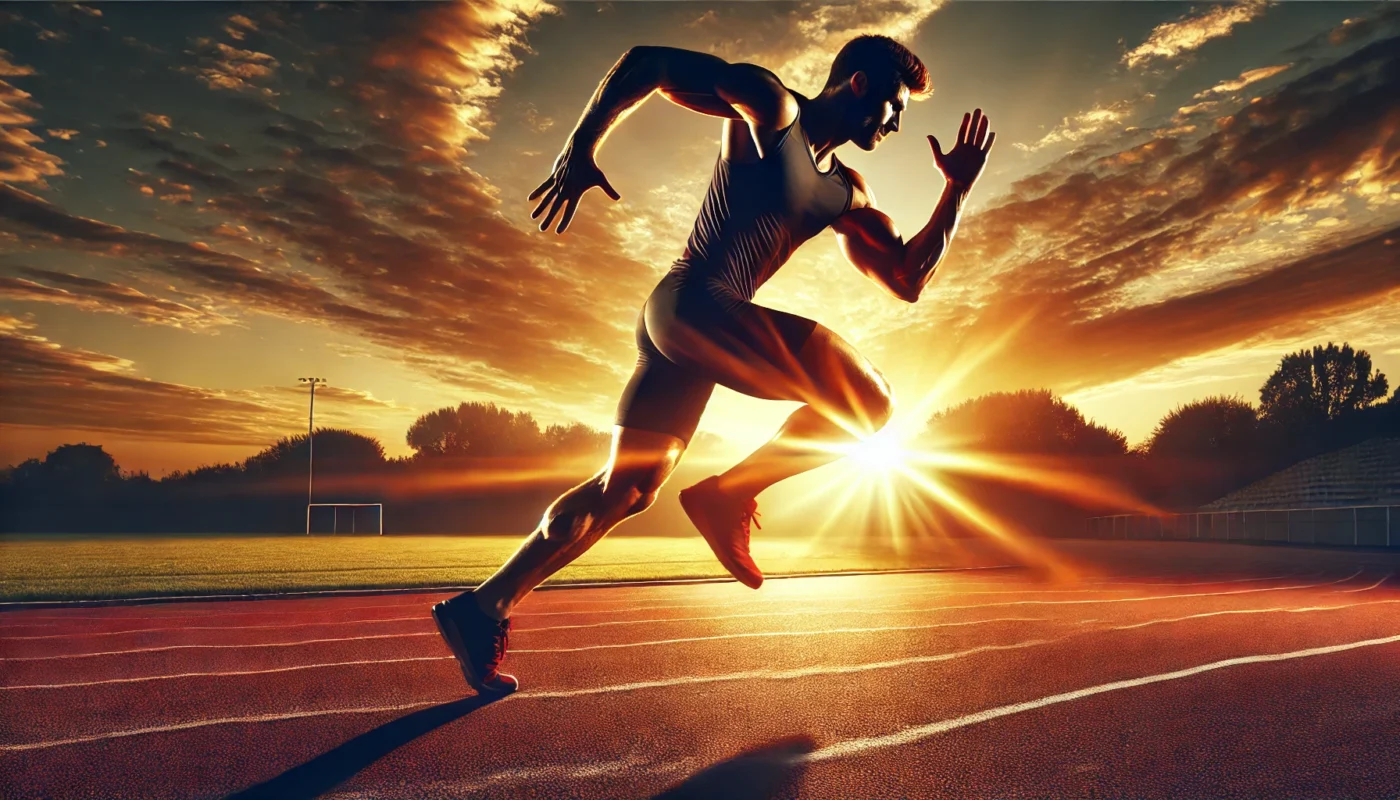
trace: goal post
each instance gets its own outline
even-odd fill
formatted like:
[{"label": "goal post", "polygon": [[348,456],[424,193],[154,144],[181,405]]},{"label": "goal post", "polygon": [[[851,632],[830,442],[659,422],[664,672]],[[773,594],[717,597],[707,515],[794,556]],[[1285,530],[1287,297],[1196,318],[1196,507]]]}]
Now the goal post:
[{"label": "goal post", "polygon": [[375,508],[373,527],[378,536],[383,534],[383,520],[382,503],[312,503],[307,505],[307,535],[311,534],[311,516],[313,508],[332,508],[332,534],[339,534],[340,509],[350,509],[349,518],[349,532],[357,533],[361,527],[357,523],[358,509]]}]

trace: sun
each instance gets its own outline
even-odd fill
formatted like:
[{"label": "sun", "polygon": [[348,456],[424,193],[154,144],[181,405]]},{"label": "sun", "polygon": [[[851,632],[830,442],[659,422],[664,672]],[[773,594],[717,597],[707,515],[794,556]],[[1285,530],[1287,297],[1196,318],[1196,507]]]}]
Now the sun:
[{"label": "sun", "polygon": [[874,473],[888,473],[899,469],[906,464],[908,453],[901,438],[891,428],[887,427],[857,443],[848,454],[852,461],[866,471]]}]

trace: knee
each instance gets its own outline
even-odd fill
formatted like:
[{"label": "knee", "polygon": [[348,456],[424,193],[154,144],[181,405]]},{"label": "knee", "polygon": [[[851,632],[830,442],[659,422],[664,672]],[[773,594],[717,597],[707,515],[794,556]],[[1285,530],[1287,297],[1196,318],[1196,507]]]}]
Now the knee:
[{"label": "knee", "polygon": [[632,501],[627,507],[624,512],[624,516],[633,516],[642,512],[654,504],[658,495],[658,489],[646,489],[641,487],[637,487],[632,495]]},{"label": "knee", "polygon": [[861,392],[861,407],[858,413],[857,423],[871,435],[884,427],[893,415],[895,404],[893,393],[887,381],[877,371],[870,375],[869,385]]},{"label": "knee", "polygon": [[564,545],[586,540],[590,532],[604,515],[604,483],[602,475],[598,475],[560,497],[549,506],[540,525],[544,538]]}]

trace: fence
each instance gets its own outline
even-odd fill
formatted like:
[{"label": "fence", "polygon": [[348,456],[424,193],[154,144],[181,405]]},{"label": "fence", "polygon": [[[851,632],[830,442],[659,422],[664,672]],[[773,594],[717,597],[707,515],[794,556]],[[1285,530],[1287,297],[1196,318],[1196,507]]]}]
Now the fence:
[{"label": "fence", "polygon": [[1329,545],[1340,546],[1400,547],[1400,506],[1391,505],[1265,510],[1198,512],[1160,516],[1122,515],[1089,518],[1086,522],[1086,534],[1089,538],[1120,539],[1241,541]]}]

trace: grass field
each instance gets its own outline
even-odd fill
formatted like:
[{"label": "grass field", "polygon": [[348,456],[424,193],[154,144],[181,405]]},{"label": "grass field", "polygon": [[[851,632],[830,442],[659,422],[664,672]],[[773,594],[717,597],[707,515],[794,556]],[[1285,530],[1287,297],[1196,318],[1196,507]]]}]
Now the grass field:
[{"label": "grass field", "polygon": [[[110,598],[340,589],[403,588],[473,585],[486,578],[522,542],[520,536],[344,536],[338,537],[244,536],[135,538],[19,537],[0,540],[0,601]],[[551,583],[723,576],[727,575],[699,536],[692,538],[624,537],[606,538],[575,563],[556,575]],[[754,542],[754,557],[768,575],[844,570],[968,565],[976,559],[966,551],[967,544],[951,544],[914,553],[815,552],[803,543],[770,540]]]}]

